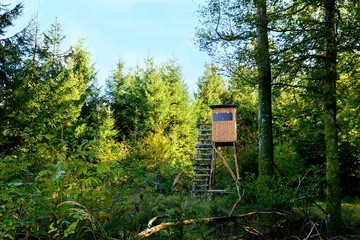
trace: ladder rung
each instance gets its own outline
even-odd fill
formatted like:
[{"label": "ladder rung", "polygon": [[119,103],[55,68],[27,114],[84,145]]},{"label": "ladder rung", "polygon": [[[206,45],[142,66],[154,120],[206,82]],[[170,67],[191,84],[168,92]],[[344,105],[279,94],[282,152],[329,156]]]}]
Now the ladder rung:
[{"label": "ladder rung", "polygon": [[197,148],[198,151],[208,151],[208,152],[213,149],[211,148]]},{"label": "ladder rung", "polygon": [[211,164],[197,163],[195,163],[194,166],[201,166],[205,167],[206,166],[210,167],[211,165]]},{"label": "ladder rung", "polygon": [[198,174],[194,174],[195,177],[208,177],[211,175],[207,173],[207,174],[200,173]]},{"label": "ladder rung", "polygon": [[198,169],[194,171],[196,171],[195,175],[196,174],[209,174],[210,173],[210,169]]},{"label": "ladder rung", "polygon": [[194,164],[194,168],[195,166],[194,170],[197,170],[198,168],[199,167],[206,168],[210,170],[211,164]]},{"label": "ladder rung", "polygon": [[204,193],[208,192],[204,189],[205,190],[193,190],[192,193],[195,194],[195,193],[202,194],[200,193]]},{"label": "ladder rung", "polygon": [[193,179],[193,182],[200,182],[209,181],[207,179]]},{"label": "ladder rung", "polygon": [[212,148],[212,144],[199,144],[195,147],[200,148]]},{"label": "ladder rung", "polygon": [[[194,175],[204,174],[205,175],[209,175],[210,171],[200,171],[195,174]],[[208,178],[208,176],[194,176],[194,178]]]},{"label": "ladder rung", "polygon": [[211,164],[207,164],[197,165],[195,163],[195,167],[194,170],[203,170],[207,169],[210,170]]},{"label": "ladder rung", "polygon": [[218,189],[215,189],[211,190],[206,190],[206,192],[211,193],[231,193],[229,191],[225,190]]},{"label": "ladder rung", "polygon": [[[195,167],[194,170],[199,171],[209,171],[210,169],[210,165],[204,165],[206,166],[202,165],[204,166]],[[202,168],[198,168],[201,167],[202,167]],[[203,167],[208,167],[206,168]]]}]

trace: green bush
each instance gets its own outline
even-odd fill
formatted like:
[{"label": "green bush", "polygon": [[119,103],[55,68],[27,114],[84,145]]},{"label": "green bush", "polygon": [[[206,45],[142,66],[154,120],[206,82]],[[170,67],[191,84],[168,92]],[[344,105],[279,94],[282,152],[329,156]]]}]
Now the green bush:
[{"label": "green bush", "polygon": [[303,171],[304,169],[304,163],[300,157],[296,152],[293,146],[289,143],[279,143],[275,146],[274,151],[274,158],[276,169],[282,177],[285,177],[288,181],[292,182],[296,182]]}]

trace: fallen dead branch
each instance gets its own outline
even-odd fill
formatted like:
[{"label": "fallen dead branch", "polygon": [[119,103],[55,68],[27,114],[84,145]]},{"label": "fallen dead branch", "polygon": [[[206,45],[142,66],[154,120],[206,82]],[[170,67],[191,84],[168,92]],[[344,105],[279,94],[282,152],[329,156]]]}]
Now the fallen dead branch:
[{"label": "fallen dead branch", "polygon": [[[159,218],[163,218],[161,217],[155,217],[150,220],[148,224],[148,228],[137,234],[136,238],[141,239],[145,238],[155,233],[173,226],[188,225],[198,223],[202,223],[221,222],[230,221],[236,219],[245,218],[251,216],[253,216],[259,214],[270,214],[285,215],[285,213],[284,212],[269,210],[271,211],[256,211],[238,215],[228,216],[217,217],[213,217],[194,219],[190,219],[177,222],[165,222],[152,227],[152,224]],[[241,228],[245,231],[251,234],[258,236],[262,236],[262,235],[257,229],[247,226],[242,226]]]}]

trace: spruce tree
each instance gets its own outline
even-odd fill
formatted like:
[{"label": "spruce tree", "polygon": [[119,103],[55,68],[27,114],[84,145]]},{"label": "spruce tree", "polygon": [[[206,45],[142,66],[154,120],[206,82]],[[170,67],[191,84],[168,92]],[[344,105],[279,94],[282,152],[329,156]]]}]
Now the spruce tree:
[{"label": "spruce tree", "polygon": [[224,78],[220,74],[217,69],[215,65],[206,65],[204,72],[202,77],[200,77],[197,83],[198,88],[195,94],[194,108],[195,114],[196,112],[197,123],[211,123],[211,111],[208,105],[217,104],[224,104],[230,102],[225,102],[226,91],[225,82]]},{"label": "spruce tree", "polygon": [[16,145],[16,139],[19,133],[12,126],[12,121],[9,115],[14,113],[13,110],[17,105],[21,105],[21,102],[14,101],[15,90],[21,87],[21,80],[18,76],[23,67],[23,59],[26,55],[27,43],[28,38],[25,33],[25,29],[13,36],[7,36],[6,34],[8,30],[13,24],[14,20],[21,16],[23,9],[23,5],[19,3],[10,9],[8,5],[0,3],[0,120],[1,124],[0,129],[1,138],[0,143],[0,155],[9,154],[12,147]]}]

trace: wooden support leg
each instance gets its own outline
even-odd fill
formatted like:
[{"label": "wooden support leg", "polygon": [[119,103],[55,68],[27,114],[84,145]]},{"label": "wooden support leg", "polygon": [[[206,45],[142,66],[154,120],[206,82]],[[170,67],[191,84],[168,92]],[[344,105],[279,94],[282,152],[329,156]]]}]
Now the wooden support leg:
[{"label": "wooden support leg", "polygon": [[214,188],[215,183],[215,179],[216,163],[216,155],[213,149],[212,154],[211,167],[209,183],[209,190],[213,190]]},{"label": "wooden support leg", "polygon": [[225,159],[219,151],[216,146],[217,145],[213,145],[213,147],[216,153],[220,158],[222,161],[222,162],[227,169],[234,180],[236,180],[237,179],[235,175],[228,164]]},{"label": "wooden support leg", "polygon": [[234,156],[236,171],[237,180],[240,180],[241,176],[240,178],[240,170],[238,162],[238,156],[236,143],[234,141],[233,145],[234,149]]}]

